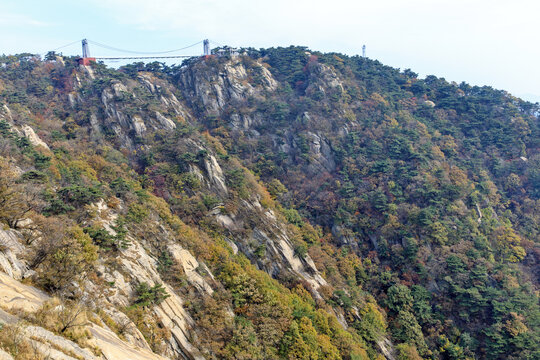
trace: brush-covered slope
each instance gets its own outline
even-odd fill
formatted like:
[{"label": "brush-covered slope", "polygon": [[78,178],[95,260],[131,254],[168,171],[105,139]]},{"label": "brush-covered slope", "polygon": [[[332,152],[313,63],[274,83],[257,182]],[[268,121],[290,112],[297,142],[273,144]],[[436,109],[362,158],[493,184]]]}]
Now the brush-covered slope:
[{"label": "brush-covered slope", "polygon": [[90,358],[123,359],[128,351],[133,358],[336,359],[502,358],[533,359],[539,356],[540,313],[538,308],[540,171],[538,107],[491,88],[452,84],[432,76],[422,80],[409,70],[401,72],[365,58],[307,52],[303,47],[260,50],[247,49],[242,56],[192,59],[181,66],[132,64],[115,71],[100,64],[80,68],[71,58],[43,61],[24,55],[0,58],[0,242],[0,310],[0,347],[16,358]]}]

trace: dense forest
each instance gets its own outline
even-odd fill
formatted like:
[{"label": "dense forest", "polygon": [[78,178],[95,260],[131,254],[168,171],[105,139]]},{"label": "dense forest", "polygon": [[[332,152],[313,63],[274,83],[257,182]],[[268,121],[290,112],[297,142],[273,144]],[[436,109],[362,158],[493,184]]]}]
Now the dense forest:
[{"label": "dense forest", "polygon": [[[392,68],[368,58],[316,52],[303,47],[242,49],[241,55],[192,58],[179,65],[133,63],[114,70],[100,63],[80,67],[75,59],[51,53],[43,60],[30,54],[0,57],[0,264],[0,269],[22,285],[42,290],[51,298],[33,310],[14,308],[0,295],[0,347],[16,359],[47,358],[36,347],[28,327],[41,327],[68,340],[90,356],[112,358],[93,329],[100,325],[126,346],[174,359],[540,359],[540,106],[521,100],[502,90],[452,83],[432,75],[422,79],[412,71]],[[73,351],[65,356],[88,358]]]}]

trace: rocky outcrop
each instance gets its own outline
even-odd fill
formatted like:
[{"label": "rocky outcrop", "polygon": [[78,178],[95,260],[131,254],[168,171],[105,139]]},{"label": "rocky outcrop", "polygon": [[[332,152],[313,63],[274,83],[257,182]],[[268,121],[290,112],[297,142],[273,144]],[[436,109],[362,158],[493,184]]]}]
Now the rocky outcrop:
[{"label": "rocky outcrop", "polygon": [[[333,225],[331,230],[333,235],[338,241],[339,245],[344,246],[344,245],[349,246],[356,248],[358,247],[358,239],[356,239],[351,231],[339,225]],[[374,238],[371,240],[374,242],[372,246],[377,247],[376,239]]]},{"label": "rocky outcrop", "polygon": [[[95,355],[91,350],[82,347],[74,342],[41,327],[33,325],[26,325],[20,322],[19,318],[0,309],[0,323],[21,324],[21,336],[32,344],[35,349],[44,356],[52,359],[73,360],[81,359],[88,360],[100,359],[115,360],[124,360],[128,354],[130,359],[141,359],[161,360],[166,358],[153,353],[148,349],[137,347],[123,341],[114,333],[110,330],[93,323],[88,326],[93,337],[89,342],[103,353],[103,357]],[[14,313],[32,313],[40,309],[46,301],[51,299],[47,294],[31,286],[25,285],[5,274],[0,271],[0,307]]]},{"label": "rocky outcrop", "polygon": [[0,360],[13,360],[13,357],[11,355],[4,351],[5,350],[0,349]]},{"label": "rocky outcrop", "polygon": [[[189,112],[180,101],[179,101],[170,88],[170,84],[163,82],[150,73],[143,72],[139,72],[137,78],[140,83],[152,94],[158,97],[160,102],[164,105],[166,109],[173,112],[181,118],[185,120],[189,120],[192,118]],[[173,126],[169,122],[168,126]],[[156,119],[158,116],[156,113]],[[160,121],[162,120],[158,119],[156,120]]]},{"label": "rocky outcrop", "polygon": [[13,311],[18,310],[26,312],[33,312],[39,309],[45,301],[49,299],[49,296],[43,292],[33,287],[23,284],[4,273],[0,272],[0,306],[4,309]]},{"label": "rocky outcrop", "polygon": [[326,171],[330,172],[334,171],[336,166],[333,153],[329,144],[325,137],[322,135],[307,131],[306,136],[309,142],[309,151],[310,159],[309,172],[313,174],[323,171]]},{"label": "rocky outcrop", "polygon": [[306,90],[306,95],[312,95],[317,92],[324,96],[334,93],[338,93],[340,94],[344,92],[343,84],[339,77],[336,73],[330,66],[316,62],[308,63],[309,77],[309,84]]},{"label": "rocky outcrop", "polygon": [[[220,114],[225,107],[231,103],[236,104],[245,102],[248,97],[254,97],[261,96],[266,91],[270,92],[275,91],[277,87],[277,83],[269,71],[261,64],[257,63],[253,63],[251,68],[247,69],[242,62],[241,58],[235,57],[225,62],[222,66],[213,66],[205,62],[198,63],[183,70],[179,77],[179,85],[189,94],[191,103],[200,103],[207,114]],[[255,85],[250,79],[253,74],[257,76],[259,84]]]},{"label": "rocky outcrop", "polygon": [[23,125],[22,128],[23,133],[33,146],[40,146],[48,150],[50,150],[49,146],[36,135],[34,131],[31,127],[27,125]]},{"label": "rocky outcrop", "polygon": [[7,105],[5,104],[4,103],[0,109],[0,119],[4,119],[5,120],[9,123],[13,123],[13,119],[11,111]]},{"label": "rocky outcrop", "polygon": [[[181,265],[186,275],[188,282],[201,292],[210,295],[215,291],[211,287],[206,281],[197,271],[201,265],[202,268],[204,265],[199,263],[193,255],[187,250],[183,248],[177,244],[172,244],[167,247],[170,253],[175,261]],[[205,271],[209,273],[209,270],[204,266]]]},{"label": "rocky outcrop", "polygon": [[[175,118],[182,121],[191,119],[190,113],[175,96],[168,83],[155,77],[150,73],[139,73],[136,80],[113,81],[110,85],[101,90],[99,98],[103,107],[103,117],[96,113],[90,114],[90,123],[93,134],[99,138],[105,129],[114,133],[123,147],[135,150],[136,137],[144,137],[151,131],[158,130],[171,131],[176,128]],[[72,107],[87,105],[80,95],[68,94],[68,101]],[[87,74],[87,76],[77,77],[76,87],[83,87],[85,83],[94,80]],[[156,104],[160,110],[146,111],[151,102],[155,108]]]},{"label": "rocky outcrop", "polygon": [[25,136],[33,146],[40,147],[47,150],[50,150],[49,146],[36,134],[33,128],[26,124],[24,124],[21,126],[16,126],[14,123],[12,113],[8,106],[4,104],[0,109],[0,120],[5,120],[9,124],[10,130],[14,132],[19,135]]},{"label": "rocky outcrop", "polygon": [[[166,354],[173,358],[181,356],[185,358],[200,359],[197,348],[190,342],[190,331],[194,322],[184,308],[182,298],[168,285],[164,282],[157,270],[157,261],[142,245],[137,239],[128,234],[128,239],[131,244],[127,249],[123,250],[119,260],[120,268],[114,270],[102,265],[98,269],[105,280],[113,285],[104,298],[99,300],[104,308],[108,308],[108,312],[115,318],[123,317],[115,308],[122,308],[129,305],[135,294],[134,285],[144,283],[153,286],[157,284],[163,284],[168,296],[163,302],[153,308],[153,312],[161,324],[171,332],[172,336],[167,344]],[[172,238],[163,228],[164,233],[160,234],[162,244],[168,246],[173,256],[183,266],[189,281],[202,290],[211,293],[211,289],[200,276],[198,277],[193,271],[192,265],[199,266],[199,264],[192,255],[171,240]],[[92,206],[97,216],[96,221],[111,233],[118,215],[101,201]],[[146,348],[150,349],[139,332],[132,326],[129,332],[132,344],[142,344]],[[87,283],[88,291],[100,291],[91,283]]]},{"label": "rocky outcrop", "polygon": [[33,274],[24,261],[21,259],[26,250],[24,246],[18,241],[22,236],[22,234],[14,230],[0,230],[0,271],[5,272],[8,276],[17,280],[20,280]]},{"label": "rocky outcrop", "polygon": [[95,325],[91,325],[90,330],[95,346],[101,350],[103,358],[107,360],[122,360],[126,359],[135,360],[166,360],[167,358],[154,353],[148,349],[140,348],[135,348],[124,342],[110,330]]},{"label": "rocky outcrop", "polygon": [[264,119],[261,113],[241,114],[235,113],[230,114],[230,124],[232,129],[239,130],[251,130],[251,133],[258,137],[259,133],[252,129],[255,125],[259,125],[263,123]]},{"label": "rocky outcrop", "polygon": [[[125,359],[125,355],[130,354],[130,359],[165,359],[153,353],[142,335],[125,314],[118,310],[130,305],[135,292],[134,285],[145,282],[152,286],[156,284],[163,284],[169,297],[152,309],[160,324],[169,330],[172,335],[167,344],[166,354],[171,358],[202,359],[196,347],[191,344],[190,330],[194,322],[183,307],[183,300],[171,287],[164,283],[157,270],[157,262],[137,240],[128,234],[128,238],[131,243],[128,249],[122,251],[118,267],[110,268],[104,263],[98,264],[98,273],[112,286],[105,290],[91,281],[87,281],[82,288],[97,306],[119,324],[126,324],[123,341],[111,330],[97,324],[91,324],[90,328],[95,346],[101,350],[106,359]],[[24,262],[20,259],[25,249],[21,242],[23,236],[16,230],[0,230],[0,268],[5,272],[0,272],[0,308],[8,310],[29,313],[37,311],[51,298],[45,293],[31,286],[25,285],[18,281],[26,276],[29,271]],[[80,353],[81,349],[75,344],[40,327],[27,327],[26,331],[40,352],[55,359],[70,359],[75,358],[94,359],[89,355]],[[190,283],[202,293],[211,294],[213,289],[197,271],[202,267],[208,275],[209,270],[188,251],[172,241],[164,229],[163,240],[169,243],[169,249],[173,257],[183,268]],[[91,211],[95,214],[97,223],[113,235],[118,215],[106,205],[103,200],[91,206]],[[15,321],[6,314],[0,321]]]},{"label": "rocky outcrop", "polygon": [[[311,286],[315,296],[320,297],[317,291],[320,286],[327,284],[317,269],[313,261],[308,254],[302,257],[298,256],[284,226],[277,218],[272,210],[264,209],[257,199],[252,198],[251,201],[242,201],[242,205],[237,214],[221,214],[219,210],[210,212],[219,224],[231,232],[233,240],[229,240],[234,252],[241,251],[258,267],[274,277],[284,272],[290,272],[308,282]],[[264,225],[264,230],[261,226],[253,228],[249,237],[242,236],[241,231],[244,227],[245,218],[239,214],[257,216],[257,222]],[[264,249],[264,257],[257,254],[259,249]]]},{"label": "rocky outcrop", "polygon": [[209,155],[208,157],[204,159],[204,163],[206,171],[208,175],[209,183],[223,196],[228,194],[227,186],[225,184],[225,179],[221,168],[215,157],[213,155]]},{"label": "rocky outcrop", "polygon": [[[162,280],[156,269],[157,265],[155,260],[148,254],[140,244],[132,239],[133,243],[128,249],[124,251],[121,261],[126,273],[137,283],[146,283],[153,287],[156,284],[163,284],[169,297],[157,306],[154,307],[154,312],[162,324],[171,331],[172,337],[169,346],[169,353],[173,356],[181,355],[196,359],[200,358],[196,349],[189,341],[189,330],[193,325],[193,321],[183,307],[183,301],[175,291]],[[125,295],[130,297],[131,293]]]},{"label": "rocky outcrop", "polygon": [[394,352],[394,348],[393,345],[389,339],[385,338],[377,341],[377,345],[386,359],[389,360],[395,360]]},{"label": "rocky outcrop", "polygon": [[61,336],[56,335],[49,331],[41,327],[35,326],[27,326],[24,330],[24,335],[28,337],[33,346],[37,349],[38,352],[51,359],[68,360],[74,360],[78,359],[87,360],[96,360],[100,358],[90,351],[90,350],[82,348],[77,344]]},{"label": "rocky outcrop", "polygon": [[156,119],[162,127],[163,129],[168,130],[172,130],[176,128],[176,124],[171,120],[162,115],[160,112],[156,111],[155,113]]}]

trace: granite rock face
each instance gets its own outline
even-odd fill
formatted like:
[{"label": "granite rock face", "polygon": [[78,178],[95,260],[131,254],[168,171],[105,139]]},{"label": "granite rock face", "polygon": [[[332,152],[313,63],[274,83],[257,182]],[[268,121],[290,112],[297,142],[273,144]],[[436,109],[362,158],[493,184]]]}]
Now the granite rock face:
[{"label": "granite rock face", "polygon": [[[28,325],[10,313],[33,313],[39,310],[51,297],[45,293],[31,286],[25,285],[0,271],[0,307],[8,311],[0,310],[0,324],[20,324],[20,334],[21,338],[29,341],[36,351],[45,357],[69,360],[79,359],[90,360],[100,359],[121,360],[126,359],[127,353],[131,359],[145,359],[158,360],[166,358],[153,353],[149,348],[137,347],[120,339],[117,335],[110,330],[93,323],[87,326],[92,335],[91,342],[104,356],[97,355],[89,349],[83,348],[79,345],[40,326]],[[0,358],[10,359],[10,355],[1,350]]]},{"label": "granite rock face", "polygon": [[[276,211],[264,205],[262,192],[246,194],[234,207],[225,208],[226,201],[235,194],[235,184],[230,175],[226,152],[212,145],[212,138],[201,132],[200,136],[184,136],[200,126],[198,117],[205,116],[210,121],[218,117],[223,120],[223,128],[269,145],[271,151],[282,152],[286,162],[299,157],[308,159],[307,175],[313,177],[336,171],[336,158],[331,139],[322,129],[312,125],[305,129],[274,134],[263,130],[274,121],[263,109],[268,95],[278,91],[278,82],[260,59],[247,65],[240,56],[199,62],[180,68],[173,84],[149,72],[141,71],[129,77],[119,77],[102,84],[93,82],[100,77],[89,67],[83,67],[75,76],[74,91],[66,95],[65,106],[84,114],[78,122],[103,153],[112,143],[125,158],[116,165],[138,167],[137,158],[139,153],[150,154],[158,149],[159,141],[168,144],[158,150],[166,152],[175,150],[174,166],[178,167],[178,174],[190,174],[210,194],[208,202],[214,204],[202,213],[206,226],[220,234],[235,255],[244,256],[255,266],[275,278],[289,278],[304,284],[315,300],[323,302],[323,289],[329,285],[309,254],[298,251],[290,224]],[[139,226],[154,229],[151,239],[140,237],[136,229],[131,229],[124,235],[130,246],[117,250],[113,258],[105,256],[97,260],[95,277],[76,285],[79,297],[89,298],[97,318],[107,319],[122,329],[121,334],[110,322],[94,320],[87,325],[91,347],[85,347],[37,325],[25,325],[23,333],[36,347],[40,353],[54,359],[135,359],[181,359],[202,360],[205,353],[197,337],[195,316],[190,315],[189,304],[184,293],[172,284],[160,270],[160,257],[166,252],[183,277],[183,286],[198,297],[211,297],[223,289],[218,276],[214,276],[202,257],[183,244],[167,224],[164,216],[152,214]],[[0,230],[0,308],[9,311],[0,313],[0,322],[17,323],[21,321],[16,312],[34,313],[51,299],[52,295],[20,282],[34,274],[25,256],[28,245],[24,243],[21,229]],[[151,342],[129,317],[129,310],[137,296],[137,286],[144,283],[150,287],[162,285],[167,298],[148,310],[158,327],[170,335],[163,340],[158,354],[152,350]],[[84,205],[86,220],[83,226],[97,226],[111,236],[117,236],[119,222],[131,211],[119,194],[113,197],[114,206],[102,200]],[[306,67],[307,78],[306,95],[321,94],[325,102],[345,91],[338,76],[328,65],[316,64]],[[49,145],[39,137],[30,125],[14,123],[10,109],[4,105],[0,110],[0,117],[8,122],[13,130],[27,137],[32,145],[50,151]],[[305,111],[298,119],[299,123],[314,124],[322,115]],[[139,174],[141,179],[163,166],[149,161]],[[97,87],[93,99],[84,98],[79,90],[90,84]],[[354,239],[345,235],[342,229],[337,229],[339,241],[352,246]],[[159,185],[155,179],[147,184],[149,191],[158,194]],[[344,329],[348,324],[342,314],[335,314]],[[175,196],[165,191],[158,195],[168,200]],[[59,146],[49,141],[53,151]],[[108,169],[112,180],[115,169]],[[233,317],[232,309],[224,310]]]}]

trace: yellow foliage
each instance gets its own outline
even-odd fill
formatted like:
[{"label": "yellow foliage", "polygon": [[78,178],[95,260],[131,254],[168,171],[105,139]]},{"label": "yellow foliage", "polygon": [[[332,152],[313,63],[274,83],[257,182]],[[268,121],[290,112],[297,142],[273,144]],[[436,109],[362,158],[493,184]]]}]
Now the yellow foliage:
[{"label": "yellow foliage", "polygon": [[506,321],[504,326],[505,328],[512,337],[515,337],[521,334],[523,334],[529,331],[527,327],[524,322],[526,318],[522,315],[518,314],[514,312],[510,312],[510,317],[512,318]]},{"label": "yellow foliage", "polygon": [[370,96],[370,99],[380,104],[382,104],[386,106],[388,106],[388,102],[379,94],[375,92]]},{"label": "yellow foliage", "polygon": [[408,344],[404,343],[396,346],[397,354],[397,359],[400,360],[422,360],[422,357],[419,355],[417,350],[415,346]]},{"label": "yellow foliage", "polygon": [[203,132],[203,134],[206,141],[211,144],[214,149],[218,154],[223,156],[227,155],[227,152],[219,140],[210,135],[208,131]]},{"label": "yellow foliage", "polygon": [[386,332],[387,326],[386,320],[384,315],[380,312],[375,304],[369,301],[366,305],[359,310],[359,314],[362,319],[365,319],[364,323],[369,326],[369,329],[366,329],[371,337],[375,339],[381,336]]},{"label": "yellow foliage", "polygon": [[320,348],[320,350],[322,354],[322,359],[331,360],[338,360],[342,359],[338,350],[331,342],[331,340],[329,336],[323,334],[319,334],[318,336],[317,334],[317,341]]},{"label": "yellow foliage", "polygon": [[384,115],[385,119],[385,121],[386,125],[393,128],[393,127],[397,127],[399,124],[395,118],[391,117],[387,116],[389,115]]},{"label": "yellow foliage", "polygon": [[434,222],[427,227],[429,234],[428,234],[431,239],[435,242],[440,245],[444,245],[447,243],[448,239],[448,231],[444,225],[442,223],[438,222]]},{"label": "yellow foliage", "polygon": [[315,303],[310,293],[301,285],[297,285],[292,291],[292,292],[300,297],[304,302],[308,303],[313,306],[315,306]]},{"label": "yellow foliage", "polygon": [[320,333],[328,335],[332,334],[331,328],[329,322],[329,314],[324,311],[325,310],[320,309],[319,308],[315,314],[314,320],[314,324]]},{"label": "yellow foliage", "polygon": [[510,262],[519,262],[525,257],[526,253],[523,247],[521,247],[521,239],[519,235],[511,228],[503,226],[498,227],[494,232],[495,244],[497,249],[503,260],[506,260]]},{"label": "yellow foliage", "polygon": [[356,115],[353,111],[349,110],[346,110],[344,116],[344,118],[348,120],[349,121],[353,122],[357,120]]},{"label": "yellow foliage", "polygon": [[456,166],[451,166],[449,170],[449,177],[451,181],[454,185],[462,187],[466,185],[468,180],[467,174]]},{"label": "yellow foliage", "polygon": [[79,171],[88,179],[92,181],[97,181],[97,175],[96,171],[92,168],[88,162],[83,160],[75,160],[68,163],[68,166],[75,169]]},{"label": "yellow foliage", "polygon": [[431,149],[432,152],[435,158],[442,160],[446,159],[444,154],[441,150],[439,146],[435,145],[433,145]]},{"label": "yellow foliage", "polygon": [[348,254],[347,256],[339,259],[338,264],[339,272],[347,279],[355,279],[357,267],[358,268],[362,266],[360,259],[356,255],[352,254]]},{"label": "yellow foliage", "polygon": [[51,290],[56,290],[61,289],[78,279],[89,271],[93,269],[94,264],[98,257],[98,247],[92,243],[92,239],[78,226],[74,226],[66,230],[60,227],[55,234],[44,235],[39,245],[45,253],[41,255],[42,259],[37,269],[37,281],[44,287]]},{"label": "yellow foliage", "polygon": [[457,151],[457,145],[453,137],[449,135],[443,135],[441,139],[439,146],[441,150],[449,154],[455,154]]},{"label": "yellow foliage", "polygon": [[430,135],[426,125],[423,123],[415,119],[414,122],[414,127],[422,137],[423,138],[427,140],[431,139],[431,135]]},{"label": "yellow foliage", "polygon": [[126,309],[125,313],[133,322],[144,337],[154,352],[159,353],[163,353],[165,349],[165,343],[171,336],[170,330],[162,326],[159,326],[155,319],[151,314],[144,310],[144,308],[136,306]]}]

